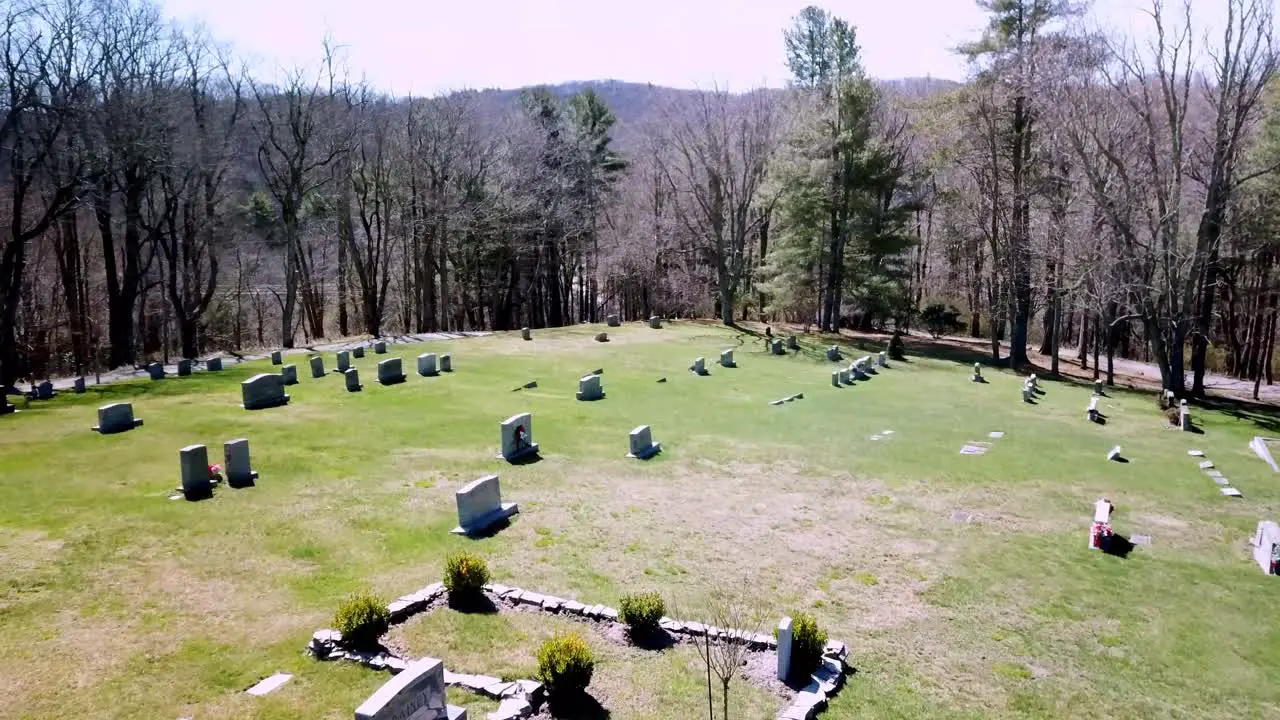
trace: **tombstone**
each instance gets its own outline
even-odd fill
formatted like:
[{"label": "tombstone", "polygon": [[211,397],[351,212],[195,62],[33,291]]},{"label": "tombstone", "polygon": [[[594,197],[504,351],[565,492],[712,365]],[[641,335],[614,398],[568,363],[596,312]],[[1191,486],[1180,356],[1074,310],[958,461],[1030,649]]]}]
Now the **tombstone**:
[{"label": "tombstone", "polygon": [[144,424],[141,418],[134,418],[133,409],[130,403],[112,403],[98,408],[98,425],[93,427],[93,430],[102,434],[110,434],[127,431]]},{"label": "tombstone", "polygon": [[294,385],[298,384],[297,367],[293,364],[283,366],[280,375],[282,384],[286,386]]},{"label": "tombstone", "polygon": [[521,335],[523,340],[527,341],[531,341],[532,338],[531,333],[531,329],[528,327],[523,327],[521,330]]},{"label": "tombstone", "polygon": [[1088,549],[1100,550],[1104,549],[1110,537],[1113,533],[1110,522],[1114,507],[1108,499],[1100,498],[1095,504],[1095,511],[1089,537]]},{"label": "tombstone", "polygon": [[618,314],[611,314],[607,316],[607,327],[620,327],[621,323]]},{"label": "tombstone", "polygon": [[272,365],[282,365],[282,352],[277,350],[272,352],[270,356]]},{"label": "tombstone", "polygon": [[501,498],[499,476],[495,474],[487,476],[471,482],[456,492],[456,500],[459,524],[452,532],[456,534],[469,535],[481,534],[494,525],[507,519],[520,511],[515,503],[502,503]]},{"label": "tombstone", "polygon": [[206,370],[210,372],[220,372],[223,368],[223,363],[222,358],[218,357],[219,358],[212,358],[206,361]]},{"label": "tombstone", "polygon": [[984,383],[985,381],[982,375],[982,369],[980,363],[975,362],[973,368],[972,382],[979,383]]},{"label": "tombstone", "polygon": [[1100,416],[1097,407],[1098,401],[1098,397],[1092,397],[1087,408],[1087,416],[1090,421],[1096,423],[1100,422]]},{"label": "tombstone", "polygon": [[363,390],[359,380],[358,370],[355,368],[348,368],[344,373],[345,385],[348,392],[357,392]]},{"label": "tombstone", "polygon": [[1254,536],[1251,541],[1254,558],[1265,574],[1272,575],[1280,574],[1280,526],[1271,521],[1260,521]]},{"label": "tombstone", "polygon": [[831,382],[832,386],[838,388],[842,386],[843,382],[844,371],[833,371],[831,374]]},{"label": "tombstone", "polygon": [[850,370],[846,369],[838,371],[838,377],[841,384],[845,385],[849,385],[853,384],[853,378]]},{"label": "tombstone", "polygon": [[887,361],[888,357],[887,351],[879,351],[877,358],[877,366],[887,368],[888,366]]},{"label": "tombstone", "polygon": [[350,352],[345,350],[337,352],[336,361],[336,367],[335,372],[339,374],[345,373],[350,367]]},{"label": "tombstone", "polygon": [[870,375],[867,371],[866,362],[866,358],[860,358],[851,365],[850,370],[854,375],[854,378],[859,381],[866,381],[870,379]]},{"label": "tombstone", "polygon": [[651,329],[662,329],[662,319],[658,316],[651,316],[648,321],[649,325]]},{"label": "tombstone", "polygon": [[[1262,460],[1270,466],[1274,472],[1280,472],[1280,465],[1275,461],[1270,452],[1267,442],[1268,438],[1261,436],[1255,436],[1251,441],[1249,445],[1250,449]],[[3,408],[0,408],[1,413]]]},{"label": "tombstone", "polygon": [[1024,382],[1022,389],[1022,398],[1025,403],[1033,403],[1035,395],[1032,385],[1028,382]]},{"label": "tombstone", "polygon": [[36,400],[50,400],[56,397],[56,393],[51,382],[47,380],[38,384],[34,389],[33,394]]},{"label": "tombstone", "polygon": [[602,332],[595,335],[594,339],[598,342],[609,342],[608,334],[606,332]]},{"label": "tombstone", "polygon": [[360,705],[355,711],[355,720],[467,720],[467,710],[446,704],[446,689],[443,661],[434,658],[423,657],[392,677]]},{"label": "tombstone", "polygon": [[1121,446],[1117,445],[1110,450],[1106,456],[1108,460],[1115,461],[1120,461],[1122,457],[1121,454],[1122,450]]},{"label": "tombstone", "polygon": [[177,367],[177,375],[180,377],[187,377],[191,375],[192,369],[192,364],[191,360],[183,358],[178,360]]},{"label": "tombstone", "polygon": [[387,354],[387,347],[385,341],[378,340],[374,344],[374,354]]},{"label": "tombstone", "polygon": [[629,449],[628,458],[647,459],[652,457],[661,451],[660,443],[656,443],[652,441],[651,425],[642,425],[632,430],[629,437]]},{"label": "tombstone", "polygon": [[1180,401],[1179,410],[1179,416],[1180,426],[1183,431],[1192,432],[1193,428],[1190,411],[1187,401],[1185,399]]},{"label": "tombstone", "polygon": [[1093,394],[1096,396],[1104,396],[1103,384],[1102,380],[1099,379],[1094,381],[1093,386]]},{"label": "tombstone", "polygon": [[378,382],[384,386],[398,384],[405,382],[406,378],[402,370],[402,362],[400,357],[394,357],[378,362]]},{"label": "tombstone", "polygon": [[836,345],[831,345],[826,352],[826,357],[828,361],[840,361],[842,357],[839,347]]},{"label": "tombstone", "polygon": [[523,413],[509,417],[500,424],[501,436],[501,452],[500,456],[510,462],[515,462],[525,457],[536,455],[539,450],[538,444],[534,442],[532,431],[532,413]]},{"label": "tombstone", "polygon": [[786,352],[781,339],[772,339],[770,342],[770,349],[772,354],[777,355],[785,355]]},{"label": "tombstone", "polygon": [[361,359],[365,357],[365,346],[358,346],[352,350],[352,357],[356,359]]},{"label": "tombstone", "polygon": [[164,379],[165,375],[164,366],[158,362],[152,362],[147,367],[147,371],[153,381]]},{"label": "tombstone", "polygon": [[733,349],[726,349],[721,351],[719,363],[722,367],[729,368],[736,368],[736,364],[734,358],[734,353]]},{"label": "tombstone", "polygon": [[224,471],[227,482],[230,487],[236,488],[252,486],[258,478],[258,473],[251,469],[249,446],[247,439],[234,439],[224,442]]},{"label": "tombstone", "polygon": [[787,339],[787,348],[794,351],[800,351],[800,346],[797,337],[794,335],[790,335]]},{"label": "tombstone", "polygon": [[440,371],[443,372],[452,372],[451,358],[451,354],[446,353],[441,355],[439,359]]},{"label": "tombstone", "polygon": [[247,410],[255,410],[271,408],[284,405],[289,402],[290,397],[284,393],[282,377],[274,374],[260,373],[241,383],[242,393],[242,406]]},{"label": "tombstone", "polygon": [[75,379],[73,386],[73,391],[77,394],[83,394],[86,392],[85,379],[84,377],[79,377]]},{"label": "tombstone", "polygon": [[182,489],[183,494],[187,500],[198,500],[210,497],[212,493],[212,484],[210,478],[209,466],[206,446],[197,444],[182,448],[180,454]]},{"label": "tombstone", "polygon": [[311,357],[309,360],[312,378],[316,379],[324,377],[325,373],[324,365],[322,356],[318,355]]},{"label": "tombstone", "polygon": [[0,416],[4,415],[13,414],[17,412],[16,406],[8,402],[6,393],[4,388],[0,387]]},{"label": "tombstone", "polygon": [[1034,373],[1029,376],[1026,382],[1030,385],[1033,390],[1038,390],[1038,381],[1037,377]]},{"label": "tombstone", "polygon": [[590,374],[580,378],[579,385],[579,389],[576,394],[576,398],[581,401],[593,401],[601,399],[605,396],[602,390],[600,375]]},{"label": "tombstone", "polygon": [[437,364],[437,356],[433,353],[424,353],[417,356],[417,371],[419,375],[426,377],[433,377],[438,375]]},{"label": "tombstone", "polygon": [[690,369],[695,375],[704,376],[708,374],[705,365],[705,358],[700,357],[695,359],[694,363],[690,367]]},{"label": "tombstone", "polygon": [[792,618],[783,616],[777,628],[777,676],[779,680],[785,683],[789,680],[791,665],[792,635]]}]

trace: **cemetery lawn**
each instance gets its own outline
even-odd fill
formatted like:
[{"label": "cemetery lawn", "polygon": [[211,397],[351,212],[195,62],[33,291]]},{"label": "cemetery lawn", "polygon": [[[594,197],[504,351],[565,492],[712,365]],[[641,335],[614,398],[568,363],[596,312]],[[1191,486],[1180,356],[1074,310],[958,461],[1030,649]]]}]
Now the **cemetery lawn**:
[{"label": "cemetery lawn", "polygon": [[[750,577],[769,619],[804,609],[849,647],[855,672],[823,718],[1259,717],[1280,715],[1280,580],[1262,575],[1247,543],[1258,521],[1280,515],[1280,483],[1246,447],[1253,435],[1279,435],[1277,416],[1225,403],[1194,413],[1204,435],[1167,430],[1151,394],[1116,390],[1100,402],[1106,426],[1087,423],[1088,387],[1050,381],[1036,406],[1021,404],[1019,376],[988,368],[986,386],[968,382],[973,358],[912,356],[853,388],[832,388],[822,338],[805,338],[802,354],[771,357],[758,337],[710,325],[680,322],[658,331],[633,323],[608,330],[612,343],[593,343],[598,326],[489,337],[389,348],[405,360],[406,384],[378,386],[375,354],[356,361],[365,390],[349,395],[337,374],[313,381],[303,355],[289,356],[301,375],[288,406],[251,413],[240,408],[239,381],[271,369],[268,360],[229,366],[223,373],[91,387],[85,397],[63,394],[0,422],[0,718],[344,718],[389,676],[349,664],[316,662],[301,652],[315,630],[327,627],[341,597],[368,588],[389,599],[437,581],[446,553],[465,547],[487,556],[496,582],[615,607],[620,593],[656,588],[668,598],[670,615],[700,620],[709,591]],[[442,657],[453,671],[531,677],[537,643],[558,629],[580,627],[600,659],[591,691],[612,720],[700,717],[706,695],[697,655],[685,646],[661,652],[632,649],[570,620],[519,613],[477,616],[440,610],[393,629],[390,639],[416,654]],[[167,499],[179,481],[178,448],[202,442],[220,463],[222,441],[248,437],[259,485],[195,503]],[[457,488],[494,471],[521,514],[495,537],[472,541],[452,535]],[[1104,494],[1116,504],[1115,531],[1152,538],[1123,559],[1085,550],[1093,502]],[[515,467],[495,459],[501,419],[530,410],[543,460]],[[145,426],[110,437],[91,433],[97,405],[129,400]],[[735,718],[771,718],[784,702],[740,679],[734,686]],[[663,454],[647,462],[626,459],[628,431],[650,423]],[[1246,497],[1227,500],[1185,452],[1200,448]],[[412,358],[424,351],[453,352],[455,373],[421,379]],[[577,378],[603,367],[604,401],[576,402]],[[295,674],[281,690],[260,699],[242,691],[275,671]],[[481,719],[494,703],[450,690],[450,698]],[[960,456],[969,441],[991,442],[985,456]],[[714,360],[734,346],[739,369],[723,369]],[[704,355],[711,375],[695,378],[685,368]],[[1129,463],[1107,462],[1105,453],[1118,443]],[[798,393],[805,398],[776,407],[768,402]]]}]

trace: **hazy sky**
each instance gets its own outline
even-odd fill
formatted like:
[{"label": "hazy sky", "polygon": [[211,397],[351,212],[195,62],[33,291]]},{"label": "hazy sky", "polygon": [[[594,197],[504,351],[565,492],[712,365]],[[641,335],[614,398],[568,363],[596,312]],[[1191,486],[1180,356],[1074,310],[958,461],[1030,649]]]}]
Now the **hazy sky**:
[{"label": "hazy sky", "polygon": [[[719,86],[742,91],[758,85],[781,86],[786,82],[781,33],[806,2],[780,0],[374,0],[160,0],[174,19],[204,23],[217,38],[232,43],[240,54],[257,62],[260,75],[271,76],[280,67],[316,64],[326,32],[345,49],[352,74],[396,94],[425,94],[461,88],[513,87],[578,80],[615,79],[687,88]],[[874,78],[929,76],[960,80],[965,77],[965,64],[950,49],[979,35],[985,18],[972,0],[831,0],[819,5],[856,25],[866,67]],[[1110,27],[1128,30],[1142,27],[1144,0],[1097,0],[1094,19]],[[1196,0],[1198,14],[1208,5],[1219,6],[1222,0]]]}]

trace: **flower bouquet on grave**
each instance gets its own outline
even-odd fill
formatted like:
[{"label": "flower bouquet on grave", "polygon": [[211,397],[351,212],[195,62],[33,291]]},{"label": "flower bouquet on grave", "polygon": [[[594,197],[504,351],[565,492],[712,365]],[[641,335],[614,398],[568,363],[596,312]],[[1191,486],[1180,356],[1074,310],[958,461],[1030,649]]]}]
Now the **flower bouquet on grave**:
[{"label": "flower bouquet on grave", "polygon": [[1273,545],[1269,573],[1271,575],[1280,575],[1280,545]]},{"label": "flower bouquet on grave", "polygon": [[1102,549],[1105,545],[1108,539],[1113,535],[1113,531],[1108,523],[1100,522],[1094,522],[1091,531],[1092,547],[1096,549]]},{"label": "flower bouquet on grave", "polygon": [[216,464],[208,465],[209,476],[210,482],[214,484],[221,483],[223,479],[222,474],[222,467]]}]

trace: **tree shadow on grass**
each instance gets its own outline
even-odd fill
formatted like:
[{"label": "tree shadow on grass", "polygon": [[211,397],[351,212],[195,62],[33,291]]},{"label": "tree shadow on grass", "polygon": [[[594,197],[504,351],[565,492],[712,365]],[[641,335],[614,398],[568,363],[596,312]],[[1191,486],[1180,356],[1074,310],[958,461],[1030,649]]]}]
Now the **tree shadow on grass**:
[{"label": "tree shadow on grass", "polygon": [[586,692],[567,696],[561,695],[549,699],[547,707],[552,717],[556,720],[608,720],[611,716],[610,711],[602,706],[596,699]]},{"label": "tree shadow on grass", "polygon": [[1229,416],[1239,421],[1251,422],[1273,435],[1280,435],[1280,410],[1272,406],[1252,401],[1233,398],[1215,396],[1198,400],[1197,405],[1205,409],[1219,412]]}]

